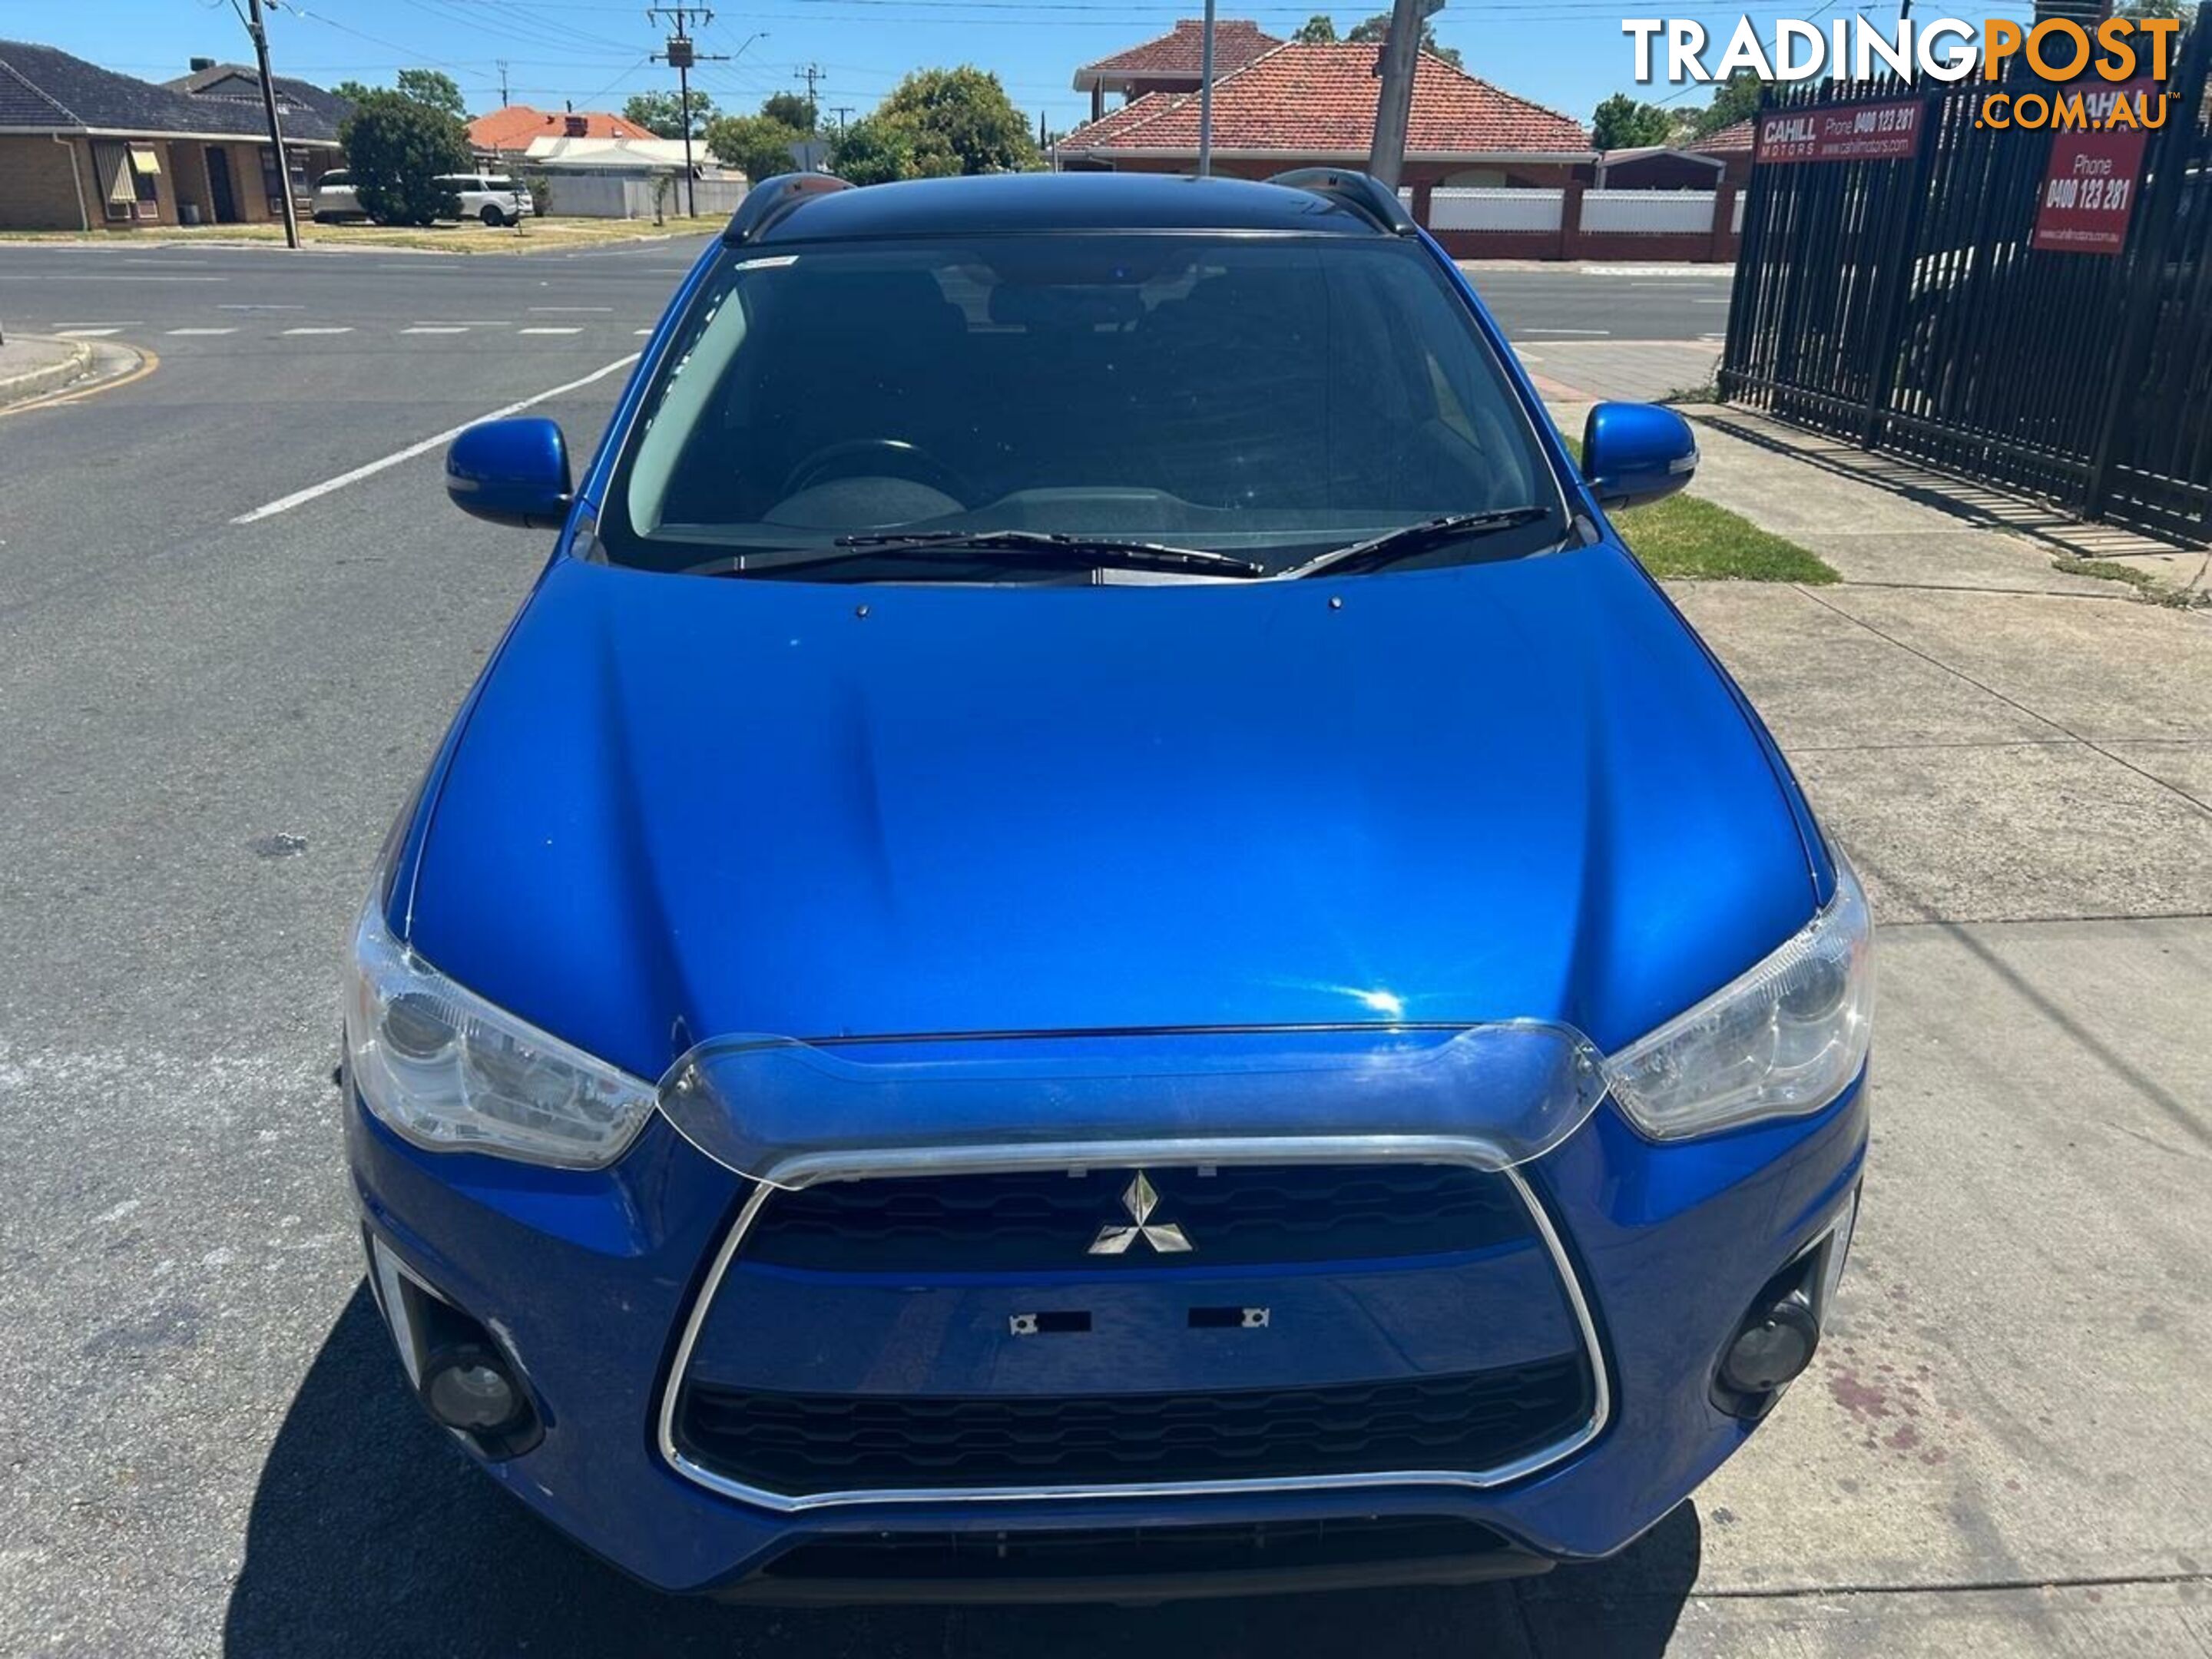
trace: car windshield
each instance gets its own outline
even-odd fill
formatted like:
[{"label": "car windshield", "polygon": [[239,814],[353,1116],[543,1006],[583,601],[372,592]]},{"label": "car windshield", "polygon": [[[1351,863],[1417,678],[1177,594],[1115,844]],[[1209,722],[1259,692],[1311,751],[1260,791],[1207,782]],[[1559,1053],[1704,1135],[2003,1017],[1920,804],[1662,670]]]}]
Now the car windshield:
[{"label": "car windshield", "polygon": [[[1118,232],[731,250],[686,310],[625,441],[597,522],[597,557],[651,569],[850,580],[1076,580],[1098,578],[1086,561],[1099,543],[1120,580],[1200,580],[1289,572],[1334,551],[1420,525],[1403,545],[1342,565],[1345,574],[1525,555],[1557,545],[1565,532],[1565,507],[1522,408],[1448,276],[1418,243],[1384,237],[1146,235]],[[967,536],[997,539],[963,561]]]}]

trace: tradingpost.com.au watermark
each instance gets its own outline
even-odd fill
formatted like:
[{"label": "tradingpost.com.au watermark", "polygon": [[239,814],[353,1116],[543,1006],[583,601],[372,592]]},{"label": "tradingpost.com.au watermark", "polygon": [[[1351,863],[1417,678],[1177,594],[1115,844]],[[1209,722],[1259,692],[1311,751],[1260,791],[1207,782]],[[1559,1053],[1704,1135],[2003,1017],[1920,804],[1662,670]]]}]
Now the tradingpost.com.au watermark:
[{"label": "tradingpost.com.au watermark", "polygon": [[2048,90],[1991,92],[1984,97],[1975,116],[1978,125],[2114,131],[2154,128],[2165,124],[2167,99],[2154,85],[2166,80],[2180,24],[2176,18],[2109,18],[2088,26],[2067,18],[2049,19],[2027,26],[2010,19],[1990,17],[1978,24],[1954,17],[1901,21],[1888,33],[1861,15],[1820,24],[1805,19],[1771,20],[1767,34],[1748,16],[1740,18],[1715,57],[1718,37],[1694,19],[1624,18],[1621,27],[1633,44],[1635,80],[1644,85],[1663,80],[1677,84],[1715,82],[1747,70],[1765,81],[1795,82],[1822,77],[1869,79],[1883,72],[1951,83],[1975,75],[1995,81],[2014,58],[2046,82],[2065,83]]}]

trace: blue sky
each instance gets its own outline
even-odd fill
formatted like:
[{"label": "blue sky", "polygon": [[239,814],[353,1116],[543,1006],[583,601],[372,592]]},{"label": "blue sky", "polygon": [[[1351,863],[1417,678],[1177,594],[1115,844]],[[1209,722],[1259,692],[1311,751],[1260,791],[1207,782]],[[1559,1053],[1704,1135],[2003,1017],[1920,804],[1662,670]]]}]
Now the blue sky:
[{"label": "blue sky", "polygon": [[[732,53],[735,62],[703,64],[694,82],[726,108],[753,109],[767,94],[792,88],[801,65],[818,63],[823,106],[866,112],[912,67],[969,62],[998,73],[1018,106],[1064,129],[1088,114],[1087,99],[1068,85],[1074,67],[1160,33],[1200,8],[1168,0],[771,0],[767,4],[717,9],[713,24],[695,33],[701,51]],[[502,58],[514,102],[617,109],[631,93],[674,85],[672,72],[645,59],[660,43],[640,0],[286,0],[269,15],[272,54],[278,70],[325,84],[349,77],[386,83],[401,66],[442,67],[460,82],[472,113],[497,106]],[[1504,88],[1587,120],[1596,102],[1616,89],[1664,99],[1676,88],[1632,88],[1619,0],[1457,0],[1436,17],[1438,38],[1462,51],[1468,68]],[[120,71],[157,81],[184,73],[191,56],[249,59],[250,44],[229,0],[0,0],[0,36],[51,44]],[[1222,0],[1221,16],[1250,16],[1272,33],[1286,35],[1316,9],[1312,0],[1235,7]],[[1672,7],[1636,5],[1639,15],[1695,16],[1722,35],[1747,8],[1676,0]],[[1810,15],[1818,0],[1755,1],[1747,9],[1757,19]],[[1381,6],[1383,0],[1360,0],[1333,11],[1340,31]],[[1894,0],[1869,0],[1869,17],[1893,19]],[[1861,0],[1830,0],[1821,11],[1848,12]],[[1695,107],[1710,96],[1698,88],[1679,100]]]}]

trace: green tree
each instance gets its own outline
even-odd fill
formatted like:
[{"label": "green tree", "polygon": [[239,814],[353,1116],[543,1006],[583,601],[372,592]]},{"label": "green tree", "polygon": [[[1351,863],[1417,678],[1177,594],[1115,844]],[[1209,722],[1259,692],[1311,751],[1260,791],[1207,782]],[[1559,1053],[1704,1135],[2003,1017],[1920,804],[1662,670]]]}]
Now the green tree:
[{"label": "green tree", "polygon": [[1332,16],[1316,13],[1291,36],[1295,42],[1309,44],[1329,44],[1337,42],[1338,35]]},{"label": "green tree", "polygon": [[[1459,68],[1463,64],[1459,49],[1443,46],[1437,42],[1431,20],[1435,13],[1443,9],[1443,0],[1423,0],[1420,51]],[[1352,27],[1344,38],[1350,42],[1381,44],[1388,40],[1392,14],[1385,12],[1370,17]]]},{"label": "green tree", "polygon": [[793,170],[796,165],[792,149],[807,135],[763,115],[718,118],[706,128],[706,148],[722,163],[740,168],[753,183]]},{"label": "green tree", "polygon": [[1600,150],[1660,145],[1668,143],[1674,127],[1671,113],[1658,106],[1638,101],[1625,94],[1616,94],[1602,101],[1595,109],[1592,123],[1593,143]]},{"label": "green tree", "polygon": [[403,69],[397,73],[396,86],[398,93],[459,120],[465,119],[465,104],[458,84],[450,76],[434,69]]},{"label": "green tree", "polygon": [[913,145],[905,131],[896,124],[872,115],[850,123],[833,141],[828,163],[830,172],[854,185],[880,184],[917,176]]},{"label": "green tree", "polygon": [[795,92],[781,92],[769,96],[763,103],[760,112],[762,116],[806,134],[812,134],[818,126],[818,109],[812,100]]},{"label": "green tree", "polygon": [[358,104],[374,89],[357,80],[349,79],[337,82],[329,89],[334,96]]},{"label": "green tree", "polygon": [[[633,95],[623,106],[623,117],[634,125],[641,126],[662,139],[680,140],[684,136],[679,94],[673,92],[653,92]],[[690,99],[692,137],[701,137],[720,113],[708,95],[694,91]]]},{"label": "green tree", "polygon": [[473,165],[465,131],[457,117],[396,90],[369,90],[357,101],[354,113],[340,126],[339,137],[362,210],[380,223],[426,226],[440,216],[456,216],[459,206],[452,190],[435,182],[439,175],[467,171]]},{"label": "green tree", "polygon": [[912,71],[884,100],[873,116],[902,130],[910,148],[913,177],[1035,170],[1043,163],[1025,118],[1013,105],[995,74],[966,66]]},{"label": "green tree", "polygon": [[2200,8],[2188,0],[2125,0],[2115,9],[2114,15],[2131,19],[2150,19],[2177,18],[2184,22],[2185,27],[2192,27]]},{"label": "green tree", "polygon": [[1715,88],[1711,103],[1705,109],[1697,112],[1691,125],[1696,137],[1705,137],[1756,114],[1764,82],[1750,70],[1739,70]]}]

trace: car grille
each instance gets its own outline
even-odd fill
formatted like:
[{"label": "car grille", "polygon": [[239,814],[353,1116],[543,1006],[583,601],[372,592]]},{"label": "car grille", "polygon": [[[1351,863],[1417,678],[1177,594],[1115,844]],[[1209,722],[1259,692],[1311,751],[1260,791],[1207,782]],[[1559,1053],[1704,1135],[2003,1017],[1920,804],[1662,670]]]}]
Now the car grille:
[{"label": "car grille", "polygon": [[1559,1440],[1585,1422],[1592,1408],[1589,1369],[1577,1354],[1463,1375],[1295,1389],[1073,1397],[822,1395],[755,1391],[690,1380],[679,1403],[680,1437],[687,1456],[708,1469],[753,1487],[794,1497],[827,1492],[1238,1480],[1422,1469],[1476,1471],[1494,1468]]},{"label": "car grille", "polygon": [[1190,1256],[1164,1256],[1148,1250],[1108,1257],[1085,1255],[1101,1224],[1127,1221],[1121,1197],[1131,1177],[1127,1168],[826,1182],[777,1196],[763,1209],[744,1243],[748,1262],[826,1271],[920,1273],[1054,1270],[1074,1265],[1152,1270],[1405,1257],[1481,1249],[1532,1237],[1528,1215],[1506,1177],[1452,1164],[1405,1164],[1148,1169],[1162,1219],[1172,1219],[1197,1247]]}]

